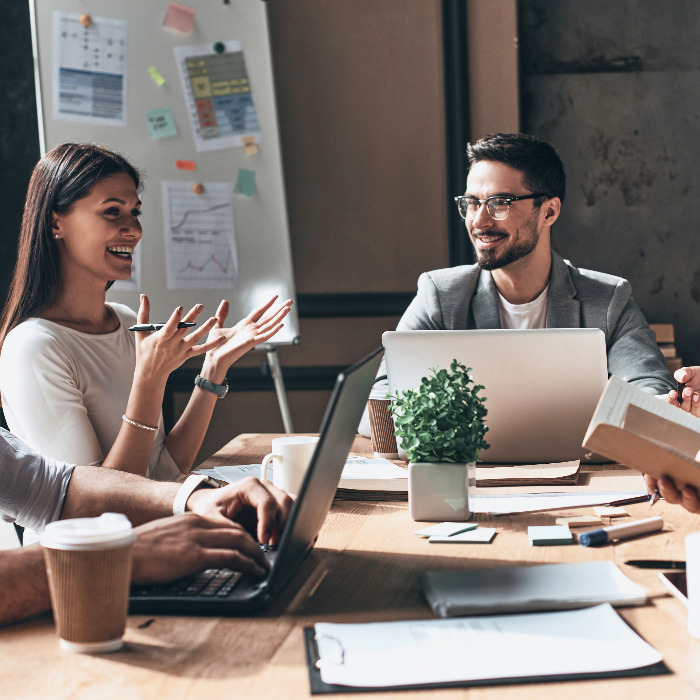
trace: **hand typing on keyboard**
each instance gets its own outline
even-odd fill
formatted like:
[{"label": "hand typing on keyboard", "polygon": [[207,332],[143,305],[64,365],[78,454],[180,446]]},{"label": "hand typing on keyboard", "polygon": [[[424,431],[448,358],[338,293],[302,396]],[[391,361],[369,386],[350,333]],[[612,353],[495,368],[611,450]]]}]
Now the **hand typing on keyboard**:
[{"label": "hand typing on keyboard", "polygon": [[285,522],[293,504],[292,498],[269,482],[262,482],[256,478],[250,477],[219,489],[200,489],[191,494],[187,502],[187,508],[193,512],[217,522],[226,523],[234,521],[240,524],[251,532],[255,532],[259,542],[274,545],[278,543]]}]

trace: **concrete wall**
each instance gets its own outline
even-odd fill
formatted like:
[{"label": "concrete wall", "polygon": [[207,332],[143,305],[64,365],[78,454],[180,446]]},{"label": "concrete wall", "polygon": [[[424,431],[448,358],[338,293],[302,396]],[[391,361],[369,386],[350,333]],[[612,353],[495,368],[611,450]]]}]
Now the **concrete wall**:
[{"label": "concrete wall", "polygon": [[560,221],[554,228],[553,245],[577,265],[620,275],[632,281],[636,299],[650,322],[674,322],[678,349],[686,364],[700,364],[700,239],[697,220],[700,190],[700,170],[697,165],[700,117],[700,8],[695,0],[522,0],[518,1],[521,80],[521,121],[523,130],[545,139],[557,147],[568,173],[568,193]]}]

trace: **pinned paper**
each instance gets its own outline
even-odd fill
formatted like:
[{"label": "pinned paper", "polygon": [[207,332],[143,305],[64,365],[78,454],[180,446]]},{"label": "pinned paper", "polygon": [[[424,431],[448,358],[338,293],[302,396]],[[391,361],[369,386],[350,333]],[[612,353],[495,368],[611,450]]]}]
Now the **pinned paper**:
[{"label": "pinned paper", "polygon": [[196,167],[195,161],[185,160],[176,160],[175,163],[177,169],[191,171],[195,171]]},{"label": "pinned paper", "polygon": [[194,9],[171,1],[168,6],[163,26],[187,34],[191,34],[194,30]]},{"label": "pinned paper", "polygon": [[250,197],[254,196],[256,192],[255,175],[254,171],[239,168],[235,192]]},{"label": "pinned paper", "polygon": [[259,149],[254,136],[252,135],[246,135],[241,137],[241,141],[244,155],[253,155],[259,153]]},{"label": "pinned paper", "polygon": [[162,86],[166,82],[164,77],[161,74],[156,67],[149,67],[149,73],[154,82],[159,86]]},{"label": "pinned paper", "polygon": [[157,139],[177,135],[177,128],[174,122],[171,109],[167,107],[149,110],[146,112],[146,116],[150,134],[152,139]]}]

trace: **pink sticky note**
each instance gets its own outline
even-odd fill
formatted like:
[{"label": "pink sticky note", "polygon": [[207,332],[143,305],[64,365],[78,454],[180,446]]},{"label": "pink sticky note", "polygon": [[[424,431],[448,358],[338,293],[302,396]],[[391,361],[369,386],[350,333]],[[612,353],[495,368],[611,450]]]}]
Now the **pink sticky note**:
[{"label": "pink sticky note", "polygon": [[194,18],[195,10],[186,6],[184,6],[174,2],[170,2],[168,6],[163,26],[187,34],[191,34],[194,29]]},{"label": "pink sticky note", "polygon": [[185,160],[175,160],[176,168],[182,170],[195,171],[196,167],[195,161]]}]

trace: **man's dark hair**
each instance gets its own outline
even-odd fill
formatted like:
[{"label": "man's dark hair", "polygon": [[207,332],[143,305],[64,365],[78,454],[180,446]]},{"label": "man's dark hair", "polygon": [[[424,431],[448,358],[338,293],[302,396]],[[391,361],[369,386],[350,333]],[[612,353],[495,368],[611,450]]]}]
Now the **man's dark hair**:
[{"label": "man's dark hair", "polygon": [[550,197],[558,197],[563,203],[566,186],[566,178],[562,162],[552,146],[530,135],[505,133],[490,134],[476,142],[467,145],[467,153],[470,170],[474,163],[481,161],[495,161],[503,163],[523,173],[523,182],[533,192],[545,192]]}]

